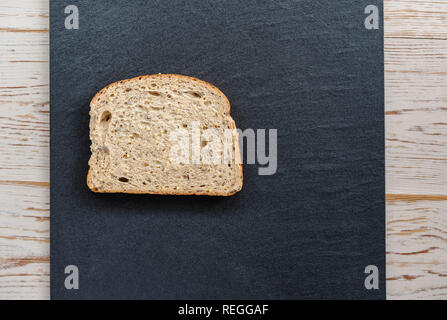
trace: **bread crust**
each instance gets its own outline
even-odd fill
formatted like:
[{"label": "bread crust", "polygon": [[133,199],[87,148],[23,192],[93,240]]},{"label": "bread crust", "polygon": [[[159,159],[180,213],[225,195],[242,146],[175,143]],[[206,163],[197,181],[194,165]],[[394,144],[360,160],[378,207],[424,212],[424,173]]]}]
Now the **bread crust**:
[{"label": "bread crust", "polygon": [[[123,191],[113,190],[100,190],[94,187],[90,183],[90,177],[92,169],[90,166],[87,175],[87,185],[92,192],[99,193],[112,193],[135,194],[171,195],[186,195],[209,196],[231,196],[237,193],[242,189],[243,183],[243,173],[242,162],[240,158],[239,133],[236,131],[235,152],[236,164],[239,168],[241,180],[240,188],[227,193],[207,192],[147,192],[136,189]],[[188,76],[176,74],[156,74],[152,75],[145,75],[118,81],[108,85],[98,92],[94,96],[90,103],[90,109],[102,93],[113,87],[130,81],[141,80],[151,78],[163,77],[166,78],[182,78],[187,80],[199,82],[204,85],[209,87],[221,95],[226,102],[228,116],[232,117],[230,113],[231,107],[230,102],[224,93],[212,84],[196,78]],[[231,129],[237,129],[234,120],[232,122],[233,128]]]}]

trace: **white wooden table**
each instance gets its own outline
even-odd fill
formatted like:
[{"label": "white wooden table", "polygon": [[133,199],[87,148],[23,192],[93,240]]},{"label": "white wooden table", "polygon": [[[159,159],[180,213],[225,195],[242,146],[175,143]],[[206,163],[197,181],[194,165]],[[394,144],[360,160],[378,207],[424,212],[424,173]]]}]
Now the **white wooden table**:
[{"label": "white wooden table", "polygon": [[[385,0],[386,139],[387,245],[387,295],[389,299],[447,299],[447,0]],[[49,298],[49,104],[49,0],[1,0],[0,5],[0,299],[45,299]]]}]

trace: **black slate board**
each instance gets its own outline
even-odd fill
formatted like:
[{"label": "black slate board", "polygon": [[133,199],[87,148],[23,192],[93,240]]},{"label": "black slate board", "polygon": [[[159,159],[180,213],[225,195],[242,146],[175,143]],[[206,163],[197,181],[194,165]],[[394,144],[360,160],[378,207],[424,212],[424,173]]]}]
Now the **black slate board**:
[{"label": "black slate board", "polygon": [[[51,296],[56,299],[131,298],[148,299],[296,299],[300,298],[385,299],[384,120],[383,25],[377,30],[366,30],[364,8],[370,4],[378,5],[382,16],[382,1],[284,0],[182,0],[121,1],[78,0],[74,1],[51,1]],[[213,83],[227,95],[232,105],[232,114],[239,128],[278,128],[278,170],[274,176],[258,176],[258,165],[244,165],[244,190],[233,197],[185,197],[115,194],[103,195],[91,193],[86,185],[89,155],[89,102],[96,92],[112,82],[140,75],[159,73],[186,74]],[[365,265],[377,265],[380,272],[380,290],[365,290]],[[66,265],[77,265],[80,273],[80,290],[66,290],[64,285]],[[66,30],[64,8],[71,3],[79,7],[80,21],[79,30]]]}]

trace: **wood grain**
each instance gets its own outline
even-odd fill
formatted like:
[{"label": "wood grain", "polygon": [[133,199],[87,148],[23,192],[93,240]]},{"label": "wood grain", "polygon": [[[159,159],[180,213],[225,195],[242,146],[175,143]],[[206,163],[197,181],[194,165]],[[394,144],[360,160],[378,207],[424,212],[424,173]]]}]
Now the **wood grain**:
[{"label": "wood grain", "polygon": [[8,1],[0,2],[0,182],[0,299],[49,299],[49,118],[48,25],[48,1]]},{"label": "wood grain", "polygon": [[[385,4],[386,156],[387,220],[387,293],[389,299],[447,299],[447,64],[447,1],[387,0]],[[48,33],[49,17],[48,0],[3,0],[0,4],[0,148],[0,299],[49,299],[49,98]]]},{"label": "wood grain", "polygon": [[384,6],[385,14],[384,18],[385,22],[385,36],[389,38],[410,38],[439,39],[447,39],[447,1],[443,0],[432,1],[430,0],[384,0]]},{"label": "wood grain", "polygon": [[387,194],[401,194],[447,195],[447,55],[447,40],[419,39],[398,39],[385,39],[386,143]]},{"label": "wood grain", "polygon": [[387,299],[447,299],[447,204],[447,30],[447,1],[385,0],[385,32],[386,158],[387,226]]},{"label": "wood grain", "polygon": [[387,295],[389,299],[447,299],[447,236],[446,201],[441,201],[410,198],[410,200],[389,200],[387,204]]}]

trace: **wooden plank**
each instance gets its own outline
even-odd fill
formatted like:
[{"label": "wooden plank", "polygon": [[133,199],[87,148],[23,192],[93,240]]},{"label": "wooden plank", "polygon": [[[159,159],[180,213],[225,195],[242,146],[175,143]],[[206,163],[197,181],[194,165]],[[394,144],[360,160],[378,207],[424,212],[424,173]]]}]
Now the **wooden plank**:
[{"label": "wooden plank", "polygon": [[0,32],[28,33],[33,32],[48,33],[49,13],[49,0],[22,0],[18,1],[10,0],[5,0],[0,5]]},{"label": "wooden plank", "polygon": [[49,298],[49,192],[49,188],[31,184],[0,182],[0,209],[0,299],[45,299]]},{"label": "wooden plank", "polygon": [[414,201],[390,200],[387,205],[387,299],[447,299],[447,220],[445,214],[447,206],[447,201],[425,200]]},{"label": "wooden plank", "polygon": [[386,144],[387,193],[400,194],[447,195],[447,62],[447,41],[441,40],[419,39],[386,39],[385,44]]},{"label": "wooden plank", "polygon": [[408,38],[447,39],[447,1],[443,0],[385,0],[384,5],[385,17],[384,15],[385,25],[385,37]]},{"label": "wooden plank", "polygon": [[0,299],[49,299],[49,140],[49,102],[48,85],[49,81],[48,62],[49,43],[48,36],[48,1],[20,0],[22,1],[1,1],[0,6],[0,182],[0,257]]}]

